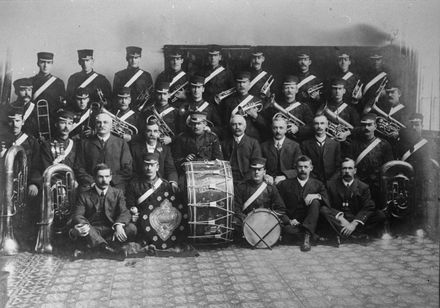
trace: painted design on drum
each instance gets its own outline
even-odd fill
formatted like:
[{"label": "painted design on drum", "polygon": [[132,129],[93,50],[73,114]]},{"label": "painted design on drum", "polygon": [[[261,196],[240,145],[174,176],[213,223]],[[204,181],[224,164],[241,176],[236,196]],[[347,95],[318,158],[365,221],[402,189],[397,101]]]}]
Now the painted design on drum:
[{"label": "painted design on drum", "polygon": [[165,199],[158,208],[154,209],[150,215],[150,224],[155,231],[162,240],[165,241],[171,236],[173,232],[180,224],[182,217],[181,212],[172,206],[171,202],[167,199]]}]

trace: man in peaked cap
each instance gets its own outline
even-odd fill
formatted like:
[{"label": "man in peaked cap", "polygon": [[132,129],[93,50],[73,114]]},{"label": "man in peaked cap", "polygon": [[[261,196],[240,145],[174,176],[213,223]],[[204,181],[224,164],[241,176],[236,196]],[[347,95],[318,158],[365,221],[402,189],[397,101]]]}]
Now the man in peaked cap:
[{"label": "man in peaked cap", "polygon": [[36,138],[40,138],[39,129],[37,115],[37,108],[36,104],[32,101],[33,93],[33,89],[32,80],[28,78],[22,78],[14,81],[13,85],[17,96],[17,100],[11,103],[11,107],[16,107],[23,108],[23,132],[24,132]]},{"label": "man in peaked cap", "polygon": [[352,58],[350,54],[345,51],[341,51],[337,56],[337,74],[331,79],[342,79],[346,81],[345,86],[346,92],[344,95],[344,100],[348,103],[357,104],[362,96],[362,85],[360,81],[360,77],[349,69],[352,63]]},{"label": "man in peaked cap", "polygon": [[73,112],[75,115],[74,123],[71,131],[70,136],[74,139],[88,138],[92,133],[94,126],[94,120],[91,116],[90,107],[90,99],[89,92],[87,88],[78,88],[75,92],[75,101],[73,106],[69,110]]},{"label": "man in peaked cap", "polygon": [[257,97],[265,98],[270,96],[270,92],[271,94],[269,83],[273,80],[273,76],[262,68],[265,60],[265,56],[262,47],[252,47],[250,54],[250,61],[251,85],[249,93]]},{"label": "man in peaked cap", "polygon": [[[118,91],[116,104],[116,108],[117,108],[115,113],[116,117],[125,122],[135,127],[139,127],[139,111],[132,109],[132,103],[130,93],[130,88],[124,87]],[[133,132],[131,134],[127,132],[122,135],[123,139],[127,142],[129,142],[138,135],[134,130],[130,130]]]},{"label": "man in peaked cap", "polygon": [[142,55],[142,50],[140,47],[132,46],[128,46],[126,49],[126,59],[128,64],[126,69],[117,72],[114,76],[113,85],[113,89],[114,97],[116,97],[121,89],[125,87],[130,88],[130,92],[132,104],[132,109],[139,111],[138,108],[143,102],[138,99],[141,94],[147,91],[151,94],[151,90],[153,85],[153,81],[150,73],[141,69],[140,68],[141,59]]},{"label": "man in peaked cap", "polygon": [[110,83],[105,76],[94,71],[94,51],[90,49],[77,50],[78,56],[78,63],[81,67],[81,71],[73,74],[69,77],[67,85],[67,98],[69,106],[73,106],[75,99],[75,91],[79,88],[85,88],[88,90],[91,102],[100,102],[101,100],[99,92],[102,92],[103,100],[108,101],[111,97],[111,87]]}]

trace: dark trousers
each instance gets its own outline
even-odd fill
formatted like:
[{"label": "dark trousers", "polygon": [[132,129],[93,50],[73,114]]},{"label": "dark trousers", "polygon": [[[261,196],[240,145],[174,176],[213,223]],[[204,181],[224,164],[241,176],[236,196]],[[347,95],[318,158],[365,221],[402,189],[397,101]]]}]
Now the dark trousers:
[{"label": "dark trousers", "polygon": [[[301,223],[301,227],[313,235],[315,235],[316,228],[318,221],[320,209],[321,205],[319,200],[315,199],[309,206],[305,206],[294,211],[293,217],[288,217],[291,219],[296,219]],[[292,233],[289,226],[284,226],[283,230],[287,233]]]}]

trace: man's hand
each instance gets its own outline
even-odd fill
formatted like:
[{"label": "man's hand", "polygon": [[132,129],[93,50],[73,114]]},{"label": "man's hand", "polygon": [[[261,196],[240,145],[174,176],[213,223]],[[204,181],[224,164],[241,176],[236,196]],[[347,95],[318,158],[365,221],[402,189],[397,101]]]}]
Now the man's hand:
[{"label": "man's hand", "polygon": [[299,131],[299,130],[298,126],[292,123],[290,124],[289,125],[288,132],[294,135],[295,134]]},{"label": "man's hand", "polygon": [[342,228],[341,233],[346,236],[350,236],[356,228],[358,224],[358,222],[356,221],[352,221],[352,222],[347,224],[347,225]]},{"label": "man's hand", "polygon": [[287,179],[286,176],[282,175],[280,176],[276,176],[274,180],[274,184],[276,185],[281,182]]},{"label": "man's hand", "polygon": [[251,118],[256,119],[257,119],[258,115],[258,111],[257,107],[253,107],[249,109],[246,112],[246,114],[250,116]]},{"label": "man's hand", "polygon": [[189,162],[195,159],[196,155],[195,157],[195,154],[191,154],[193,153],[190,154],[189,153],[185,159],[188,163]]},{"label": "man's hand", "polygon": [[127,239],[127,237],[122,224],[117,224],[115,228],[114,237],[120,242],[125,242]]},{"label": "man's hand", "polygon": [[337,133],[336,137],[337,141],[340,141],[341,142],[346,140],[349,135],[351,135],[351,134],[350,130],[345,130],[347,131]]},{"label": "man's hand", "polygon": [[316,199],[320,200],[321,198],[320,194],[308,194],[305,198],[304,200],[306,205],[309,206],[312,202],[312,201]]},{"label": "man's hand", "polygon": [[132,136],[129,134],[125,134],[124,133],[123,138],[126,142],[130,142],[132,140]]},{"label": "man's hand", "polygon": [[173,193],[177,193],[179,190],[178,184],[175,182],[171,182],[171,186]]},{"label": "man's hand", "polygon": [[92,134],[92,130],[91,129],[87,129],[85,130],[81,133],[82,137],[87,138]]},{"label": "man's hand", "polygon": [[272,185],[274,184],[274,178],[271,176],[267,174],[265,175],[264,176],[264,181],[269,184]]},{"label": "man's hand", "polygon": [[300,224],[300,222],[295,219],[291,219],[293,220],[290,220],[290,225],[295,226],[301,225]]},{"label": "man's hand", "polygon": [[90,225],[88,224],[76,224],[73,229],[74,235],[81,237],[84,237],[88,235],[90,230]]},{"label": "man's hand", "polygon": [[28,195],[31,197],[36,197],[38,193],[38,187],[34,184],[30,184],[28,187]]},{"label": "man's hand", "polygon": [[211,129],[207,124],[204,129],[205,132],[209,132],[210,134],[211,130]]},{"label": "man's hand", "polygon": [[185,100],[186,98],[186,94],[184,88],[181,89],[177,92],[175,93],[175,97],[179,98],[177,99]]},{"label": "man's hand", "polygon": [[311,99],[316,101],[320,99],[320,93],[318,89],[317,91],[313,91],[309,93],[309,95]]},{"label": "man's hand", "polygon": [[160,138],[160,142],[165,145],[167,145],[171,143],[172,141],[171,137],[169,136],[164,136]]}]

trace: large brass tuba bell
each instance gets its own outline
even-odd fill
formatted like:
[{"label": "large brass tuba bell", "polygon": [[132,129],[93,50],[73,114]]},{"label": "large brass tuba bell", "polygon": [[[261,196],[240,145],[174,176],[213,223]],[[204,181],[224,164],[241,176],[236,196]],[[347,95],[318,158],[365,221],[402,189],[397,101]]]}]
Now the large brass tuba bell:
[{"label": "large brass tuba bell", "polygon": [[17,208],[24,207],[24,203],[26,194],[27,176],[27,157],[24,149],[22,146],[12,145],[7,151],[2,159],[0,177],[2,191],[0,203],[0,254],[5,255],[13,255],[19,252],[19,246],[14,236],[12,221],[13,217],[17,212]]}]

